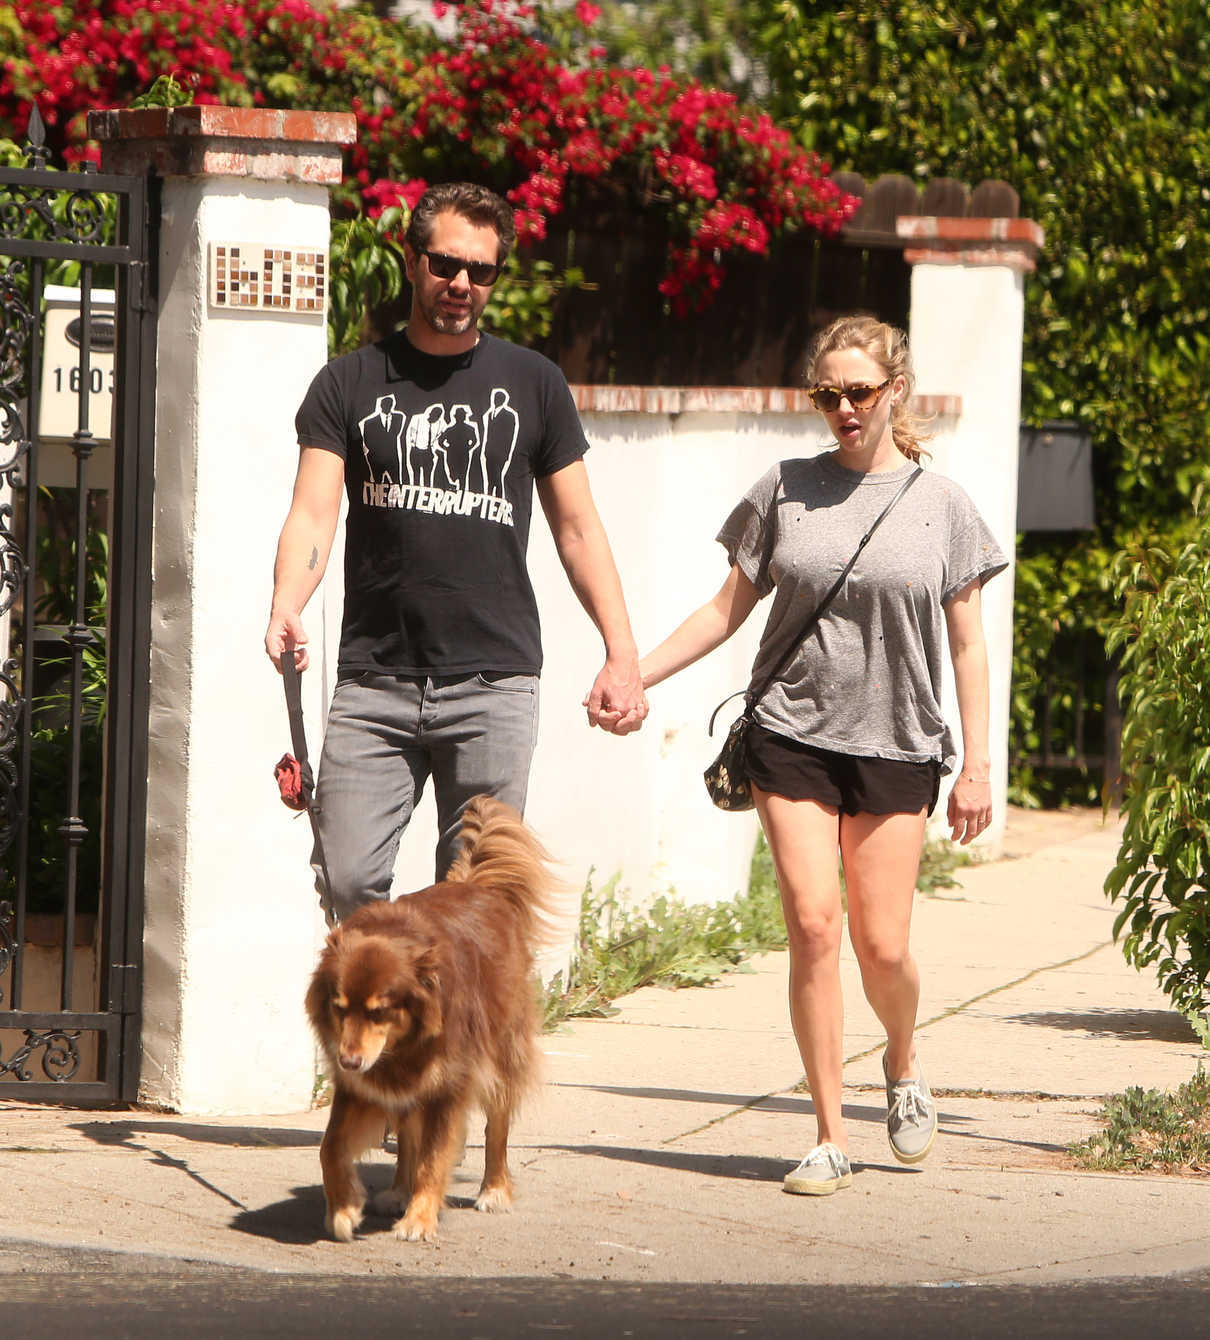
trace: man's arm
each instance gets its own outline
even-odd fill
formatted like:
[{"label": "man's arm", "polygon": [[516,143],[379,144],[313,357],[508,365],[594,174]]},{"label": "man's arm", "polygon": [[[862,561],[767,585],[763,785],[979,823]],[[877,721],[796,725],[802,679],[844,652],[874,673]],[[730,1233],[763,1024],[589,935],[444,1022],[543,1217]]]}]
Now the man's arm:
[{"label": "man's arm", "polygon": [[266,651],[279,671],[282,653],[298,647],[297,666],[302,671],[310,663],[300,614],[323,576],[338,522],[344,483],[344,461],[337,453],[316,447],[301,447],[291,506],[280,536],[275,564],[273,602],[265,641]]},{"label": "man's arm", "polygon": [[539,480],[536,487],[561,560],[573,590],[603,637],[606,661],[584,701],[590,723],[621,735],[639,728],[649,709],[639,673],[637,652],[614,559],[592,496],[584,461],[578,461]]}]

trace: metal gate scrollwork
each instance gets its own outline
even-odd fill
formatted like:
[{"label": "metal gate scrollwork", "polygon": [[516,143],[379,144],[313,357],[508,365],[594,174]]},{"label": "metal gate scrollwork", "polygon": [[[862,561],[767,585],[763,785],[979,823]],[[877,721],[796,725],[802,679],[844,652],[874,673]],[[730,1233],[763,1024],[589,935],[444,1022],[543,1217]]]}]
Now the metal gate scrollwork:
[{"label": "metal gate scrollwork", "polygon": [[[44,125],[35,106],[30,112],[24,166],[0,165],[0,296],[5,314],[0,339],[0,1096],[97,1103],[130,1101],[137,1083],[150,568],[151,462],[154,407],[154,180],[51,166]],[[52,336],[51,309],[61,314]]]}]

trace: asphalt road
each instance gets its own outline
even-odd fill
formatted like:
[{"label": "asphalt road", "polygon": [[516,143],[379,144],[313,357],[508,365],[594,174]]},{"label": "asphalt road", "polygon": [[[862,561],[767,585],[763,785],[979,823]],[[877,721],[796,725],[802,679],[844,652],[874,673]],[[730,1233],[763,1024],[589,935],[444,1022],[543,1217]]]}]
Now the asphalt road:
[{"label": "asphalt road", "polygon": [[200,1340],[236,1337],[293,1340],[427,1336],[432,1340],[504,1340],[564,1333],[587,1340],[621,1337],[828,1337],[940,1337],[976,1340],[1145,1336],[1147,1340],[1192,1340],[1206,1333],[1210,1309],[1210,1275],[1094,1281],[1075,1285],[902,1288],[633,1284],[548,1278],[418,1281],[413,1277],[333,1277],[260,1272],[151,1256],[58,1249],[34,1243],[0,1242],[0,1333],[12,1340],[125,1340],[126,1336]]}]

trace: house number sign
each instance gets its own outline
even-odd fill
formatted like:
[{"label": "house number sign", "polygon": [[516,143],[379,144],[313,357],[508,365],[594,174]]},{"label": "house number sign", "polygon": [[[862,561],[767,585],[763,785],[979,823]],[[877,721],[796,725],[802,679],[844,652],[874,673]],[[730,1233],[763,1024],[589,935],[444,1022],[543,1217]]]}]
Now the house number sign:
[{"label": "house number sign", "polygon": [[212,308],[308,314],[322,314],[325,310],[327,291],[327,256],[324,250],[240,243],[211,243],[209,257],[209,298]]}]

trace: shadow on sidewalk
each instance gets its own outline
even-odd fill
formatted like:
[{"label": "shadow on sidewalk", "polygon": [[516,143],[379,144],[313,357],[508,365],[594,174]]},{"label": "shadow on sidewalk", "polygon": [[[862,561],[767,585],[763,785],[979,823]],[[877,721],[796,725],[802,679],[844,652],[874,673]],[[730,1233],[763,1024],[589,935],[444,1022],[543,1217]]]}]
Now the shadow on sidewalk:
[{"label": "shadow on sidewalk", "polygon": [[548,1086],[553,1089],[578,1090],[662,1101],[678,1101],[697,1104],[714,1104],[737,1109],[750,1108],[796,1115],[811,1115],[814,1109],[808,1096],[717,1093],[692,1090],[635,1086],[579,1084],[560,1082]]},{"label": "shadow on sidewalk", "polygon": [[1100,1037],[1114,1036],[1175,1043],[1197,1043],[1197,1036],[1188,1020],[1174,1010],[1094,1008],[1083,1012],[1058,1011],[1029,1013],[1012,1016],[1015,1022],[1058,1029],[1087,1032]]},{"label": "shadow on sidewalk", "polygon": [[736,1180],[781,1181],[793,1159],[743,1155],[693,1154],[681,1151],[622,1146],[580,1145],[551,1145],[543,1146],[548,1151],[591,1156],[706,1176]]},{"label": "shadow on sidewalk", "polygon": [[134,1141],[149,1136],[171,1136],[195,1142],[227,1147],[268,1148],[319,1148],[323,1132],[304,1130],[249,1126],[231,1126],[151,1120],[96,1121],[82,1122],[71,1127],[100,1145],[127,1146],[138,1152],[144,1148]]},{"label": "shadow on sidewalk", "polygon": [[[290,1199],[278,1201],[254,1210],[245,1209],[230,1220],[230,1227],[236,1231],[285,1245],[313,1245],[328,1238],[324,1228],[325,1202],[322,1187],[317,1180],[316,1184],[291,1188]],[[389,1226],[389,1221],[383,1220],[383,1224]]]},{"label": "shadow on sidewalk", "polygon": [[[317,1164],[315,1184],[291,1188],[290,1197],[254,1210],[244,1209],[230,1220],[230,1227],[236,1231],[286,1245],[311,1245],[330,1240],[324,1225],[326,1206]],[[390,1186],[394,1170],[394,1164],[367,1164],[363,1161],[359,1170],[368,1195],[363,1218],[356,1235],[362,1238],[390,1232],[399,1215],[395,1213],[383,1214],[374,1210],[372,1202],[375,1193]],[[478,1175],[456,1168],[443,1204],[446,1212],[474,1211]],[[458,1194],[461,1185],[467,1194]]]},{"label": "shadow on sidewalk", "polygon": [[[546,1145],[547,1150],[592,1156],[670,1170],[726,1179],[780,1183],[795,1161],[794,1157],[771,1157],[740,1155],[695,1154],[667,1149],[590,1145]],[[921,1168],[854,1160],[853,1169],[855,1174],[865,1170],[896,1174],[915,1175],[921,1172]]]},{"label": "shadow on sidewalk", "polygon": [[[550,1087],[566,1089],[579,1089],[618,1096],[699,1104],[715,1104],[728,1107],[737,1112],[745,1111],[806,1117],[814,1115],[814,1105],[807,1094],[748,1095],[704,1092],[691,1090],[601,1085],[582,1085],[562,1083]],[[883,1125],[888,1117],[885,1103],[870,1105],[844,1101],[843,1116],[847,1120]],[[970,1117],[940,1113],[943,1120],[961,1123],[975,1120]]]}]

